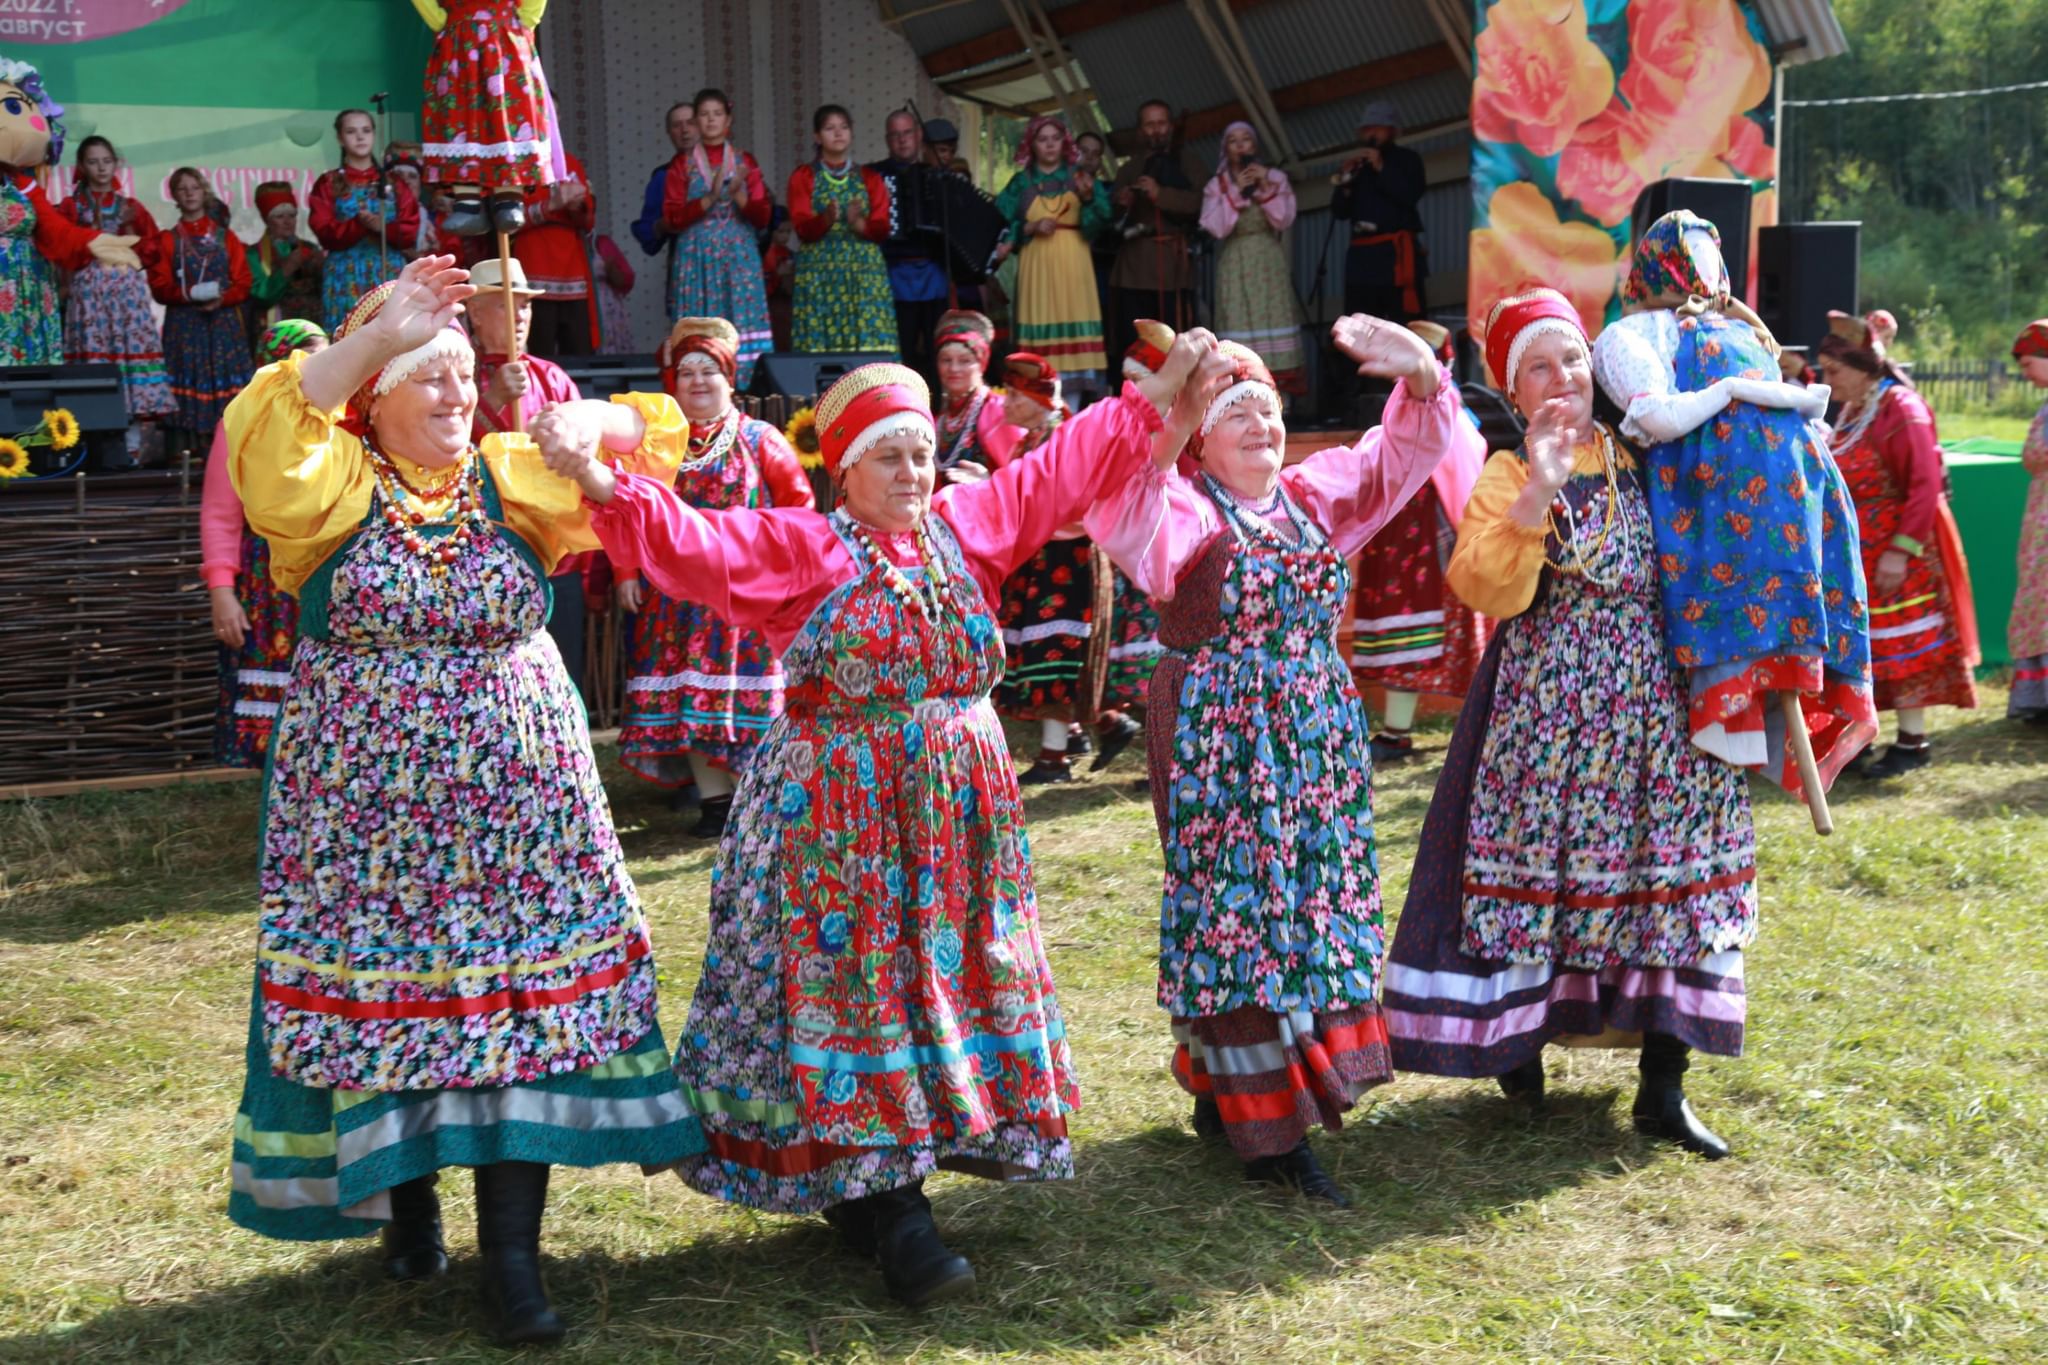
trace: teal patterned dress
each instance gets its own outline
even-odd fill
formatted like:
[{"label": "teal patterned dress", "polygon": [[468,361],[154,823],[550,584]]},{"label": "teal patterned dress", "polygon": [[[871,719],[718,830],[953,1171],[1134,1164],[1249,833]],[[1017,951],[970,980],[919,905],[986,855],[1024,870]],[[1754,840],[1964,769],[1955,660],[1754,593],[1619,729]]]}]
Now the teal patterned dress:
[{"label": "teal patterned dress", "polygon": [[[876,173],[852,164],[835,175],[821,161],[799,168],[791,177],[788,197],[799,242],[793,291],[793,348],[798,352],[869,352],[896,356],[898,336],[893,297],[878,239],[888,231],[888,190]],[[840,216],[828,223],[822,216],[829,204],[839,204]]]}]

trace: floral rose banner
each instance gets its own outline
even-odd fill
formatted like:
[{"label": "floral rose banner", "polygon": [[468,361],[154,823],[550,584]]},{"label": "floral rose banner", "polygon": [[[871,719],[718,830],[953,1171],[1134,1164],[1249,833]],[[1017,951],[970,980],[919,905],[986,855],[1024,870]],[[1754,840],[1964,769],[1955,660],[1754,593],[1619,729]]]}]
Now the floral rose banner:
[{"label": "floral rose banner", "polygon": [[1645,185],[1670,177],[1748,179],[1756,190],[1751,230],[1775,220],[1772,66],[1761,21],[1739,0],[1478,0],[1477,60],[1472,101],[1474,225],[1469,243],[1468,313],[1475,336],[1495,299],[1538,283],[1558,288],[1570,297],[1594,333],[1619,312],[1619,290],[1632,244],[1629,214]]}]

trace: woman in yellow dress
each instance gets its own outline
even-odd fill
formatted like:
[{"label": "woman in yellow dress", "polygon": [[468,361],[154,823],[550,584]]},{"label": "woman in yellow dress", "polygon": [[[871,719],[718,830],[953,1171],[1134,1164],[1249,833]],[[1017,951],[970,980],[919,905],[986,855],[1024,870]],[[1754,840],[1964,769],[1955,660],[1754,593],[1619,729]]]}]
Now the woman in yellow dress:
[{"label": "woman in yellow dress", "polygon": [[1104,229],[1112,211],[1106,189],[1088,172],[1077,168],[1080,153],[1065,125],[1058,118],[1043,115],[1031,122],[1017,152],[1020,169],[1003,189],[996,203],[1012,226],[1012,246],[1021,246],[1016,295],[1016,347],[1045,357],[1064,378],[1090,378],[1106,368],[1100,305],[1088,243]]}]

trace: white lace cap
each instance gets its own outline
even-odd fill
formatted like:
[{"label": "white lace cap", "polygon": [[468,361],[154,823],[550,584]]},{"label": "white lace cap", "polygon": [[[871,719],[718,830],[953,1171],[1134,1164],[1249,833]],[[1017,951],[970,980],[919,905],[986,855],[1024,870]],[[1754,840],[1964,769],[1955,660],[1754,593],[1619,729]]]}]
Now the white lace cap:
[{"label": "white lace cap", "polygon": [[932,422],[920,412],[898,412],[879,419],[861,431],[849,445],[838,466],[840,478],[877,444],[886,439],[901,435],[920,435],[936,449],[938,439]]}]

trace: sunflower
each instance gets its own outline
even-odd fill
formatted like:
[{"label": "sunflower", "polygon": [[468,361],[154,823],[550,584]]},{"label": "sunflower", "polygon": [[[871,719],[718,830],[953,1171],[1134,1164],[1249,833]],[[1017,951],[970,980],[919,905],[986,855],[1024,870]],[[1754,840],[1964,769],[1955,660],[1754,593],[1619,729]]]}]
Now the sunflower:
[{"label": "sunflower", "polygon": [[29,453],[23,445],[15,440],[0,438],[0,479],[14,479],[26,475],[29,470]]},{"label": "sunflower", "polygon": [[65,408],[44,411],[43,424],[47,434],[48,443],[52,450],[61,452],[72,448],[78,444],[80,437],[80,426],[74,414]]},{"label": "sunflower", "polygon": [[796,412],[784,427],[784,433],[797,453],[800,464],[807,470],[819,468],[823,463],[820,441],[817,429],[815,407],[807,406]]}]

